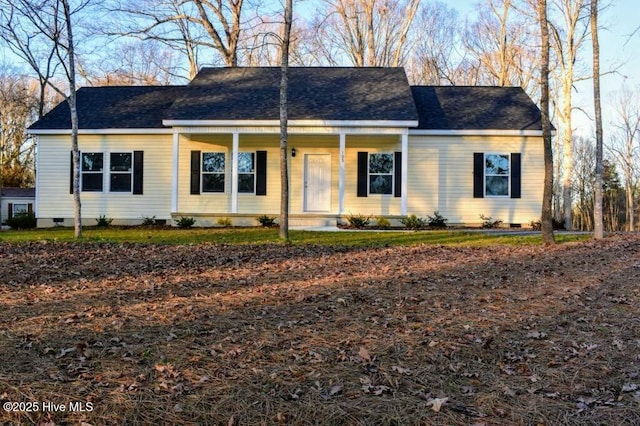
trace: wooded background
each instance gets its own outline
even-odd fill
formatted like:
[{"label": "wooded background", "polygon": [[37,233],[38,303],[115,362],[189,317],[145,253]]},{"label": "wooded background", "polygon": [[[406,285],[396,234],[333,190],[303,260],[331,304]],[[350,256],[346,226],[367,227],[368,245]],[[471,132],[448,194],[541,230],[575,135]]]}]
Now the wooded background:
[{"label": "wooded background", "polygon": [[[3,186],[32,186],[34,182],[34,143],[24,129],[69,94],[67,35],[61,4],[69,5],[75,41],[76,86],[186,84],[202,66],[280,66],[284,6],[278,2],[243,0],[98,0],[67,1],[0,0],[0,45],[7,54],[0,68],[1,177]],[[412,84],[522,86],[535,102],[540,101],[540,26],[536,11],[537,0],[482,0],[476,5],[476,14],[465,18],[452,6],[444,2],[420,0],[304,0],[295,2],[289,59],[291,66],[404,66]],[[553,139],[554,163],[553,212],[557,225],[580,230],[593,230],[595,179],[595,141],[587,128],[576,133],[576,116],[594,118],[579,111],[574,99],[577,84],[592,77],[591,59],[590,0],[548,0],[550,46],[550,115],[557,132]],[[603,206],[605,230],[633,230],[638,216],[640,164],[640,89],[624,84],[604,104],[611,118],[604,135]],[[604,64],[600,75],[617,72],[615,64]],[[600,1],[599,10],[606,16],[608,5]]]}]

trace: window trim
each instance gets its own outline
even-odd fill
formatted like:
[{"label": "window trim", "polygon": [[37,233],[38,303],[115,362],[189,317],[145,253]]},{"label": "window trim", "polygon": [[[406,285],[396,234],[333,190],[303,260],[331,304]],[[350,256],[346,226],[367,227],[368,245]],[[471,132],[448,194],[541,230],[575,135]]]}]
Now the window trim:
[{"label": "window trim", "polygon": [[[256,195],[257,177],[257,155],[256,151],[238,151],[238,163],[240,162],[239,157],[242,154],[252,154],[252,167],[251,172],[240,172],[238,167],[238,186],[237,190],[238,194]],[[239,182],[241,175],[253,175],[253,187],[252,191],[241,191]]]},{"label": "window trim", "polygon": [[[395,180],[396,176],[395,175],[396,164],[395,157],[395,152],[368,152],[367,163],[367,196],[394,196]],[[391,158],[392,167],[389,173],[371,173],[370,171],[371,161],[371,157],[374,155],[389,155]],[[371,192],[371,176],[391,176],[390,193],[379,193]]]},{"label": "window trim", "polygon": [[[511,181],[512,163],[511,154],[500,153],[494,152],[485,152],[483,158],[483,194],[485,198],[511,198]],[[486,162],[488,156],[497,156],[506,157],[508,164],[508,170],[506,174],[487,173]],[[487,177],[507,177],[507,193],[498,195],[494,194],[487,194]]]},{"label": "window trim", "polygon": [[[200,155],[200,190],[201,194],[227,194],[227,183],[226,179],[227,167],[227,153],[224,151],[202,151]],[[222,172],[211,172],[205,171],[204,162],[204,158],[205,154],[222,154],[224,163]],[[204,185],[204,175],[222,175],[223,183],[223,187],[222,191],[217,191],[205,190]]]},{"label": "window trim", "polygon": [[[109,152],[109,165],[108,169],[109,175],[109,193],[118,194],[132,194],[133,190],[134,182],[134,151],[122,151],[120,152]],[[131,166],[128,172],[120,171],[112,171],[112,154],[129,154],[131,158]],[[130,189],[127,191],[114,191],[112,188],[112,182],[111,178],[113,174],[117,174],[121,175],[130,174]]]},{"label": "window trim", "polygon": [[[105,158],[105,153],[101,151],[96,151],[86,152],[82,151],[80,154],[80,192],[105,193],[104,184]],[[102,157],[102,168],[98,171],[84,171],[84,163],[83,159],[85,155],[89,155],[89,154],[93,155],[100,154]],[[84,178],[85,174],[101,175],[101,189],[98,190],[84,189]]]}]

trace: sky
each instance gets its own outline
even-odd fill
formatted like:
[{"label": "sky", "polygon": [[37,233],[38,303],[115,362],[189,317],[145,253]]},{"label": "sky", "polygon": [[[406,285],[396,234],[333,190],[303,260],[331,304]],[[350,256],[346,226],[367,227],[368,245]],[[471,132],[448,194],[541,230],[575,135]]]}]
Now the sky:
[{"label": "sky", "polygon": [[[608,73],[601,77],[601,94],[603,114],[603,124],[605,128],[605,142],[607,138],[606,132],[612,122],[616,119],[614,111],[614,101],[616,94],[625,83],[629,89],[636,90],[640,97],[640,31],[630,38],[634,30],[640,26],[640,2],[636,0],[611,0],[611,4],[599,17],[599,22],[601,29],[599,33],[601,73]],[[595,134],[593,123],[593,81],[589,79],[576,84],[574,94],[574,103],[578,109],[573,113],[574,127],[576,134],[589,138]],[[459,10],[462,19],[466,17],[472,18],[476,14],[475,7],[479,0],[449,0],[448,5]],[[589,48],[583,52],[584,67],[590,74],[591,70],[591,38],[585,40]]]},{"label": "sky", "polygon": [[[603,3],[612,3],[599,16],[600,67],[603,74],[601,78],[601,94],[603,114],[603,125],[605,129],[605,142],[610,123],[616,120],[614,100],[617,92],[619,92],[624,84],[630,89],[636,90],[640,98],[640,29],[635,35],[630,36],[640,25],[640,0],[599,0]],[[595,133],[593,107],[593,82],[591,78],[576,83],[573,95],[573,101],[576,108],[573,114],[574,129],[575,134],[585,137],[592,137]],[[484,4],[486,0],[439,0],[458,10],[461,21],[474,20],[477,13],[477,3]],[[590,75],[592,67],[591,46],[591,39],[587,38],[584,43],[586,47],[583,53],[583,70]],[[318,0],[300,0],[293,6],[303,15],[313,13]],[[549,8],[554,0],[548,0]]]},{"label": "sky", "polygon": [[[638,17],[640,10],[640,2],[636,0],[609,0],[612,4],[599,16],[600,22],[601,70],[607,73],[601,77],[603,110],[603,124],[608,128],[611,122],[616,118],[614,113],[615,107],[613,101],[624,83],[629,88],[637,91],[640,98],[640,31],[631,37],[632,32],[640,25]],[[593,135],[593,102],[592,79],[576,83],[574,94],[574,103],[577,108],[574,114],[575,130],[577,134],[589,137]],[[459,10],[461,22],[467,19],[474,20],[478,3],[484,3],[486,0],[439,0]],[[318,4],[318,0],[298,0],[295,4],[296,12],[304,16],[312,14]],[[591,42],[590,38],[585,41],[588,47],[583,54],[583,67],[586,73],[591,73]],[[0,63],[12,62],[5,51],[1,51]],[[266,0],[272,2],[276,11],[281,9],[281,0]],[[608,0],[600,0],[604,3]],[[427,2],[432,0],[422,0]]]}]

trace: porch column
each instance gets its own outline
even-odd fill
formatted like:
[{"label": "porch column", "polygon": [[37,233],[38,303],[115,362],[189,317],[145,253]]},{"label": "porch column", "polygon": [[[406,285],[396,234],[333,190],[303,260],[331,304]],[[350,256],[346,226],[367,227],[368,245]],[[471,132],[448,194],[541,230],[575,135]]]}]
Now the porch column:
[{"label": "porch column", "polygon": [[408,172],[408,131],[404,131],[401,136],[401,200],[401,214],[406,216],[407,212],[407,204]]},{"label": "porch column", "polygon": [[234,132],[232,142],[232,158],[231,181],[231,213],[238,213],[238,178],[239,136],[239,132]]},{"label": "porch column", "polygon": [[343,214],[344,210],[345,181],[345,158],[346,136],[345,132],[341,132],[339,136],[339,203],[338,214]]},{"label": "porch column", "polygon": [[176,213],[178,210],[178,192],[179,170],[179,139],[180,135],[179,132],[174,132],[173,137],[173,147],[172,180],[172,202],[171,207],[172,213]]}]

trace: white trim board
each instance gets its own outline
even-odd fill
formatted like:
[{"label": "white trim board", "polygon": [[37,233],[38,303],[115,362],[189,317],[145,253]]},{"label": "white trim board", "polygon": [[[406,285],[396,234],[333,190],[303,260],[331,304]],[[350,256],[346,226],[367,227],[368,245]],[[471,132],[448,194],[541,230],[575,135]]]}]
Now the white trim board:
[{"label": "white trim board", "polygon": [[[175,129],[167,128],[151,128],[147,129],[78,129],[78,135],[95,135],[112,134],[116,135],[133,134],[173,134]],[[27,134],[38,135],[71,135],[71,129],[46,129],[44,130],[38,129],[27,130]]]},{"label": "white trim board", "polygon": [[[288,120],[288,127],[303,127],[307,126],[312,127],[316,126],[325,127],[405,127],[417,127],[419,123],[417,120]],[[167,126],[186,127],[253,127],[272,126],[277,127],[281,124],[279,120],[163,120],[163,125]]]},{"label": "white trim board", "polygon": [[535,136],[539,137],[543,135],[541,130],[512,130],[508,129],[480,130],[436,130],[414,129],[409,129],[409,136]]}]

